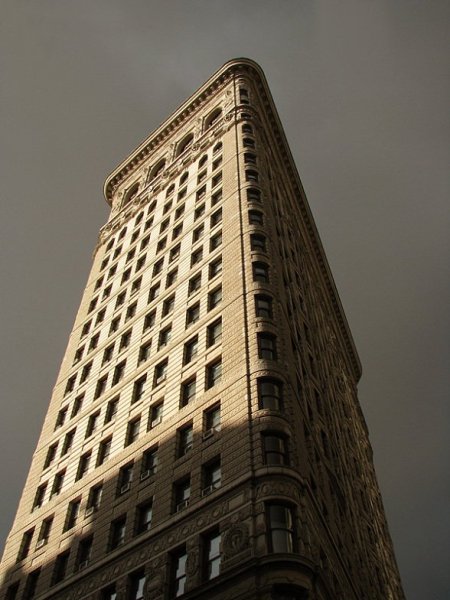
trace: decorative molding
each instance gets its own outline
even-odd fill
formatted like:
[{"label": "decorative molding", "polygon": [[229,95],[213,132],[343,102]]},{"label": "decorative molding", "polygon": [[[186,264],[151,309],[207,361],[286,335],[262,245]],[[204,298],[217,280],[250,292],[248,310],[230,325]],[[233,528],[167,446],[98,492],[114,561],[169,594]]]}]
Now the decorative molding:
[{"label": "decorative molding", "polygon": [[248,526],[244,523],[235,523],[225,532],[222,547],[226,559],[230,558],[240,553],[249,547],[249,531]]}]

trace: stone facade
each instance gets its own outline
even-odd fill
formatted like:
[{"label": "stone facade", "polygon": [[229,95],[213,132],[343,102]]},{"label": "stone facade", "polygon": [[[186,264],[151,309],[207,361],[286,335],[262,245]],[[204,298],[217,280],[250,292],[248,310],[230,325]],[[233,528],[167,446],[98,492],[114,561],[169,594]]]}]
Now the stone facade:
[{"label": "stone facade", "polygon": [[69,600],[250,599],[404,599],[374,471],[367,430],[357,399],[360,364],[311,214],[261,68],[249,60],[228,62],[109,177],[104,190],[112,214],[100,233],[91,271],[2,561],[2,597]]}]

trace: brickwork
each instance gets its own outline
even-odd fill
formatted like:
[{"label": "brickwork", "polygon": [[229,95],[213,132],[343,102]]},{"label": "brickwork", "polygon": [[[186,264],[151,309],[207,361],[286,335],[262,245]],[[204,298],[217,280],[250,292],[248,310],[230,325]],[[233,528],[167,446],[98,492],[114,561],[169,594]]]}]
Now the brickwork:
[{"label": "brickwork", "polygon": [[104,190],[112,212],[98,239],[92,267],[3,558],[2,568],[4,596],[10,600],[26,598],[126,600],[184,598],[403,599],[403,594],[376,481],[367,431],[356,396],[361,367],[312,218],[262,72],[253,62],[244,60],[227,63],[109,177]]}]

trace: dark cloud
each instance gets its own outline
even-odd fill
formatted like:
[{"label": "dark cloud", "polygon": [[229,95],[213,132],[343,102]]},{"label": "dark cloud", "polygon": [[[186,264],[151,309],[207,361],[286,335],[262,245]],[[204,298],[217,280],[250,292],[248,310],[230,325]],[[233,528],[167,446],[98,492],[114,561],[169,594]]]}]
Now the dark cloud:
[{"label": "dark cloud", "polygon": [[2,210],[0,248],[2,272],[2,413],[0,437],[2,495],[0,515],[0,534],[2,541],[9,529],[88,271],[98,229],[108,216],[101,192],[105,176],[220,65],[234,56],[249,56],[264,68],[302,178],[363,363],[360,397],[371,435],[378,475],[407,598],[444,598],[450,589],[447,563],[449,552],[449,420],[448,385],[449,128],[448,29],[450,6],[445,0],[315,1],[137,1],[101,0],[76,2],[3,0],[0,51],[3,71],[1,145]]}]

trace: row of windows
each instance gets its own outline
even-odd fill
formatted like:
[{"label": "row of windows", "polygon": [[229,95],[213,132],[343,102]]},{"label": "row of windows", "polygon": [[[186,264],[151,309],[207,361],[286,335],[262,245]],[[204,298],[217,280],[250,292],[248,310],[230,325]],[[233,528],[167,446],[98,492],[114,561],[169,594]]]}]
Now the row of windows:
[{"label": "row of windows", "polygon": [[[270,553],[293,553],[297,551],[296,541],[297,535],[295,524],[295,507],[285,503],[269,502],[265,506],[267,546]],[[220,530],[216,528],[202,534],[200,538],[200,565],[202,581],[208,581],[220,575],[222,558],[221,545],[222,540]],[[188,556],[184,545],[170,552],[168,556],[168,570],[169,594],[172,599],[183,595],[186,587],[187,573],[186,565]],[[143,600],[146,586],[146,573],[143,567],[127,575],[126,600]],[[152,499],[148,499],[136,508],[134,531],[135,535],[148,531],[151,525],[153,509]],[[76,573],[86,567],[92,559],[94,535],[90,535],[80,540],[77,549],[74,568]],[[127,514],[117,517],[111,524],[108,545],[108,550],[112,550],[122,545],[125,541],[127,522]],[[67,578],[71,550],[70,548],[56,556],[51,579],[52,586]],[[302,590],[292,585],[276,585],[273,590],[272,598],[278,600],[300,600],[305,597]],[[28,574],[22,598],[30,600],[35,596],[41,571],[41,567]],[[100,600],[115,600],[118,592],[117,584],[112,582],[102,589],[97,596]],[[7,600],[16,600],[20,584],[20,580],[9,586],[6,596]]]}]

